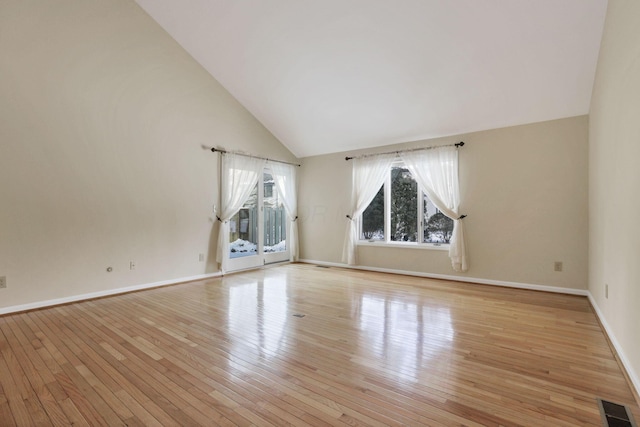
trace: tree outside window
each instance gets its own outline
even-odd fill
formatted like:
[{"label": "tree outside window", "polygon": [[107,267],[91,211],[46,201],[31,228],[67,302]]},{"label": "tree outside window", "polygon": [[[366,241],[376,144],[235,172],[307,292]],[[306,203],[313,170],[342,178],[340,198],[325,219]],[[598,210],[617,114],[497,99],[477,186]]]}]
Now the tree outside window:
[{"label": "tree outside window", "polygon": [[392,167],[391,172],[391,193],[390,210],[391,228],[390,241],[398,241],[413,242],[417,241],[418,231],[417,225],[418,213],[417,205],[418,201],[418,191],[417,184],[407,169],[399,167]]},{"label": "tree outside window", "polygon": [[371,203],[363,213],[361,221],[361,239],[370,240],[385,240],[384,228],[385,220],[385,208],[384,185],[383,185],[378,192]]},{"label": "tree outside window", "polygon": [[391,168],[386,182],[380,189],[370,204],[364,212],[361,219],[360,240],[395,242],[412,242],[436,244],[449,244],[453,230],[453,221],[437,209],[419,186],[409,171],[400,164],[395,164]]}]

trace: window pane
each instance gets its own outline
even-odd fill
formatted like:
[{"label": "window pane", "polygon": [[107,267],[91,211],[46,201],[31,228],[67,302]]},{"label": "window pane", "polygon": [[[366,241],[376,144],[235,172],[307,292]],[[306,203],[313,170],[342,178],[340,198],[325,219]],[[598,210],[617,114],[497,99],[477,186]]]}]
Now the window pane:
[{"label": "window pane", "polygon": [[391,171],[391,234],[390,239],[393,241],[404,241],[417,242],[417,237],[418,197],[417,184],[408,169],[400,167],[393,167]]},{"label": "window pane", "polygon": [[263,211],[264,223],[264,242],[263,253],[281,252],[286,251],[286,214],[284,205],[277,191],[274,187],[275,183],[272,174],[264,171],[263,178],[263,203],[264,207]]},{"label": "window pane", "polygon": [[447,217],[435,207],[426,194],[423,194],[424,202],[423,214],[424,214],[423,220],[425,225],[424,230],[423,242],[428,243],[450,243],[451,236],[453,231],[453,220]]},{"label": "window pane", "polygon": [[360,238],[366,240],[384,240],[384,186],[382,186],[371,203],[364,212],[362,216],[362,230]]},{"label": "window pane", "polygon": [[258,230],[258,217],[257,192],[258,188],[257,183],[243,207],[230,219],[230,258],[235,258],[257,254]]}]

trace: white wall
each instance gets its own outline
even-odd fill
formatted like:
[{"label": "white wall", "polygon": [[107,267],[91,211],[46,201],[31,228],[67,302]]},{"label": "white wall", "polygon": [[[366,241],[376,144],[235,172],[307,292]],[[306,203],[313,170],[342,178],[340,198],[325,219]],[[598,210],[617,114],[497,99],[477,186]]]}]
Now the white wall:
[{"label": "white wall", "polygon": [[[207,151],[202,146],[219,146],[292,161],[293,156],[149,17],[131,0],[89,1],[79,0],[37,1],[13,0],[0,2],[0,218],[0,275],[7,278],[8,289],[0,289],[0,308],[216,272],[215,253],[215,232],[212,207],[218,196],[218,155]],[[199,262],[199,253],[206,253],[206,262]],[[128,269],[132,260],[138,263],[134,271]]]},{"label": "white wall", "polygon": [[[589,173],[590,201],[589,290],[597,307],[633,378],[636,388],[640,389],[640,229],[638,218],[640,211],[640,25],[640,2],[633,0],[616,0],[608,2],[608,10],[594,88],[590,116],[590,164]],[[605,284],[608,284],[609,296],[605,297]]]},{"label": "white wall", "polygon": [[[463,141],[467,144],[460,150],[460,179],[462,202],[460,212],[469,215],[465,220],[470,268],[464,275],[453,272],[446,251],[359,246],[359,263],[364,266],[431,274],[464,276],[469,278],[586,290],[587,283],[588,121],[586,115],[567,119],[473,133],[451,137],[376,148],[378,152],[413,147],[447,144]],[[345,153],[305,158],[301,170],[301,191],[300,195],[301,259],[340,264],[347,209],[350,195],[351,163],[344,160]],[[554,261],[563,261],[564,272],[553,271]]]}]

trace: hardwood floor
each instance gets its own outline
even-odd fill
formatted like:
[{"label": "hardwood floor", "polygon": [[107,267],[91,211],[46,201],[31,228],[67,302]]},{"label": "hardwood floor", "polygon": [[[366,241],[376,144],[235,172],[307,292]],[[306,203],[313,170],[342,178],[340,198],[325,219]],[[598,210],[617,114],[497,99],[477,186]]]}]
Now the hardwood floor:
[{"label": "hardwood floor", "polygon": [[586,297],[563,295],[298,264],[292,264],[195,282],[0,317],[0,425],[130,425],[257,425],[339,425],[591,426],[602,426],[596,396],[628,405],[637,421],[640,417],[637,406]]}]

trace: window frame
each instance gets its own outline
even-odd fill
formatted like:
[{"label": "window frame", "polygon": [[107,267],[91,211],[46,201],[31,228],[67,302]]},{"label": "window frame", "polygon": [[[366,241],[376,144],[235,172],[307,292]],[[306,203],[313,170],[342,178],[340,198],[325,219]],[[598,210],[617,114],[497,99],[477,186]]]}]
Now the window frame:
[{"label": "window frame", "polygon": [[406,169],[406,166],[402,160],[398,159],[391,164],[388,170],[387,175],[383,184],[384,204],[384,239],[362,239],[363,214],[358,219],[358,236],[357,245],[364,246],[371,246],[401,248],[418,249],[443,250],[449,250],[450,243],[441,243],[423,242],[426,224],[424,218],[424,206],[425,202],[424,197],[426,193],[423,188],[416,180],[418,201],[416,214],[417,216],[417,230],[418,242],[395,241],[390,239],[391,221],[391,181],[392,171],[393,167]]}]

